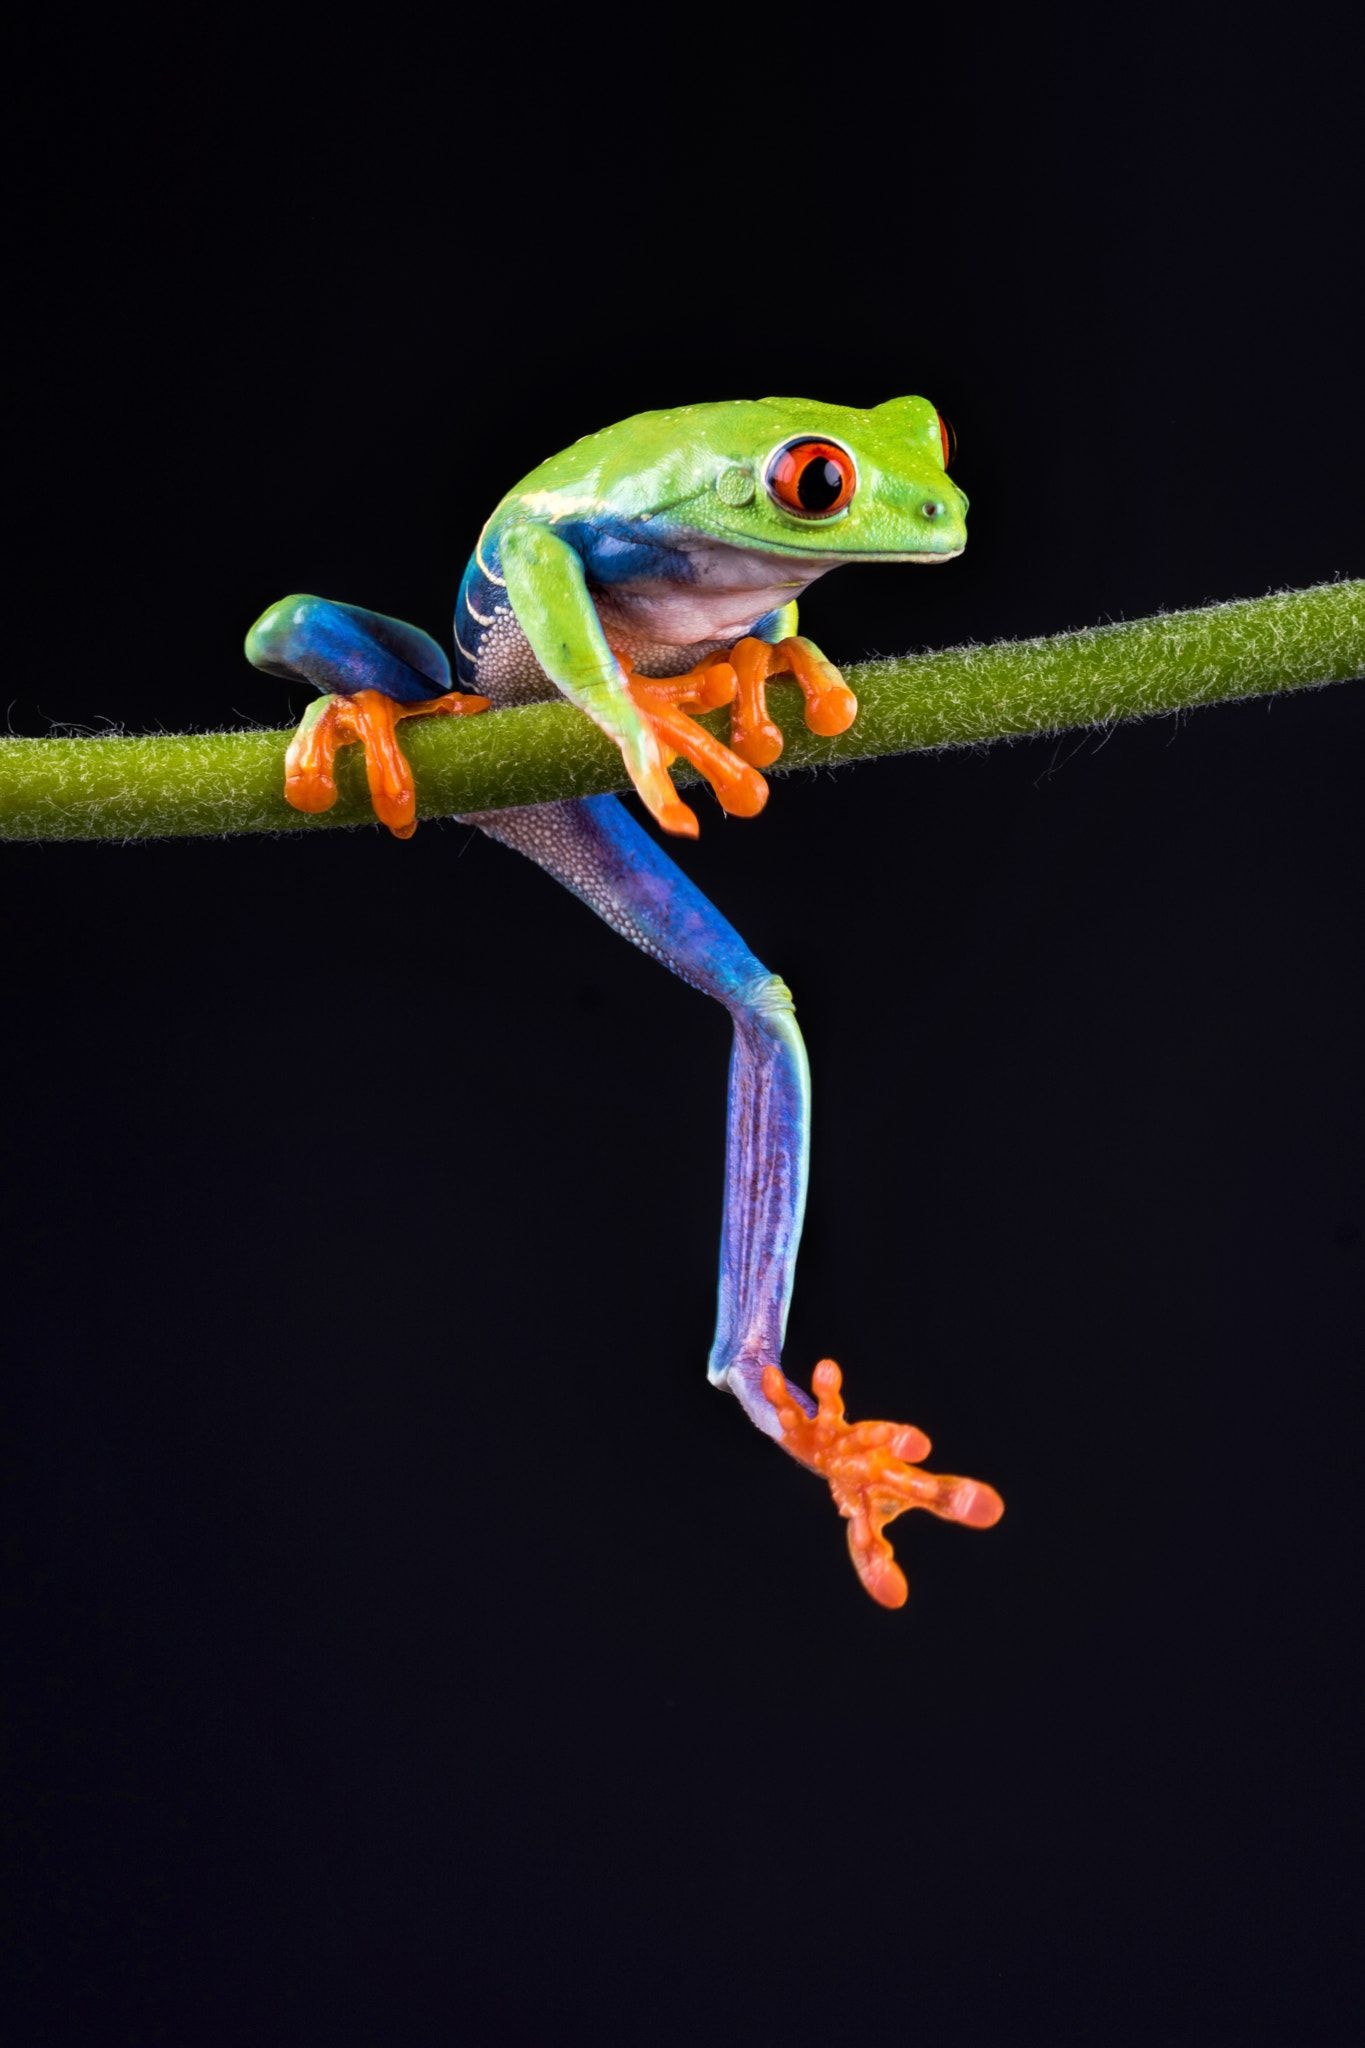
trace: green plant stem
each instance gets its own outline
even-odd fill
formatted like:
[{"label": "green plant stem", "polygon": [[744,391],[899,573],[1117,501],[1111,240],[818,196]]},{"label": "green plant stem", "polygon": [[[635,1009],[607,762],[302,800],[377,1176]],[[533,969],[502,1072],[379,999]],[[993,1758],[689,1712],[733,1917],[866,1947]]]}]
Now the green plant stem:
[{"label": "green plant stem", "polygon": [[[778,685],[773,704],[787,737],[781,769],[803,768],[1093,725],[1350,679],[1365,672],[1365,580],[1353,580],[1060,635],[867,662],[844,671],[861,704],[857,724],[839,739],[818,739],[801,724],[794,685]],[[345,749],[338,763],[339,800],[332,812],[310,818],[291,810],[282,796],[282,763],[289,732],[259,730],[198,734],[0,740],[0,837],[14,840],[111,839],[321,830],[371,821],[358,749]],[[586,795],[627,787],[619,753],[582,714],[560,701],[466,718],[412,721],[400,728],[420,791],[419,816],[431,818]],[[724,712],[706,721],[723,737]]]}]

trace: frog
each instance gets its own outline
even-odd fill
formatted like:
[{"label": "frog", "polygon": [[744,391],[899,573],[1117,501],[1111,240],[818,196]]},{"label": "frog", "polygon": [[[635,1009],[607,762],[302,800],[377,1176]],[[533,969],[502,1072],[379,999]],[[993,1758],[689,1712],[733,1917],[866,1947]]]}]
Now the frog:
[{"label": "frog", "polygon": [[[338,748],[361,746],[375,816],[399,839],[416,830],[416,787],[396,730],[406,717],[474,714],[563,696],[613,741],[645,813],[669,839],[695,838],[700,822],[669,772],[686,761],[728,815],[750,820],[762,811],[785,742],[766,695],[774,678],[795,679],[808,728],[833,737],[854,723],[858,701],[839,670],[799,628],[799,601],[817,579],[846,562],[943,566],[963,553],[969,499],[949,473],[955,447],[947,421],[926,398],[909,395],[866,408],[786,398],[697,403],[644,413],[588,434],[538,466],[506,493],[482,528],[457,590],[452,660],[427,632],[388,615],[301,593],[276,601],[249,630],[245,653],[258,668],[318,689],[286,752],[283,797],[300,812],[322,813],[335,803]],[[909,1589],[885,1528],[913,1507],[969,1527],[991,1527],[1004,1511],[1000,1495],[986,1483],[924,1469],[930,1441],[916,1426],[846,1418],[839,1365],[819,1360],[807,1389],[783,1371],[782,1356],[809,1179],[810,1073],[792,996],[617,795],[466,814],[464,821],[541,866],[622,936],[727,1010],[733,1026],[717,1312],[707,1371],[764,1434],[828,1483],[861,1584],[882,1607],[903,1606]],[[716,710],[729,715],[724,742],[700,718]]]}]

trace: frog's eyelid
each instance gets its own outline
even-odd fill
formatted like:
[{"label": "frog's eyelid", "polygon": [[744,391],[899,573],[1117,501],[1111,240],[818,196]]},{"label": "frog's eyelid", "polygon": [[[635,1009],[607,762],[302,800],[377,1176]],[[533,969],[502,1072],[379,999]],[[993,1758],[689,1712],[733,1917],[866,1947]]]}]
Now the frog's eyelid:
[{"label": "frog's eyelid", "polygon": [[766,478],[775,460],[788,449],[808,440],[839,448],[847,457],[853,469],[855,492],[861,479],[855,452],[836,434],[808,430],[794,434],[788,434],[774,446],[759,465],[759,474]]}]

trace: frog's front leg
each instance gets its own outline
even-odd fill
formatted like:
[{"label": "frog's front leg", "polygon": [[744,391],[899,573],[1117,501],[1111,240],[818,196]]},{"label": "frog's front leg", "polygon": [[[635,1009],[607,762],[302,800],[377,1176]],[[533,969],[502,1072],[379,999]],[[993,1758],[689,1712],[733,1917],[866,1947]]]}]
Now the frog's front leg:
[{"label": "frog's front leg", "polygon": [[709,1365],[710,1379],[734,1393],[757,1426],[828,1481],[840,1511],[849,1521],[850,1546],[863,1584],[882,1605],[899,1606],[907,1590],[881,1531],[886,1521],[913,1505],[980,1528],[1002,1512],[998,1495],[974,1482],[925,1474],[911,1462],[929,1448],[920,1431],[887,1423],[847,1424],[837,1403],[838,1371],[827,1360],[815,1373],[816,1400],[781,1374],[780,1362],[805,1200],[808,1167],[809,1073],[790,993],[615,798],[602,797],[484,815],[472,819],[490,836],[526,854],[571,889],[614,929],[729,1010],[734,1030],[727,1117],[726,1180],[717,1325]]},{"label": "frog's front leg", "polygon": [[334,764],[339,746],[354,742],[361,745],[375,814],[397,837],[408,838],[416,828],[415,782],[396,735],[397,722],[412,716],[474,713],[488,708],[488,699],[453,691],[445,652],[428,635],[404,622],[357,607],[296,594],[271,606],[253,626],[246,640],[247,659],[266,672],[307,681],[326,694],[306,712],[286,756],[285,795],[293,807],[312,814],[330,809],[337,799]]},{"label": "frog's front leg", "polygon": [[695,838],[697,818],[675,789],[667,771],[678,755],[688,760],[710,784],[724,810],[738,816],[754,816],[767,800],[767,785],[755,768],[698,724],[689,712],[727,701],[734,688],[733,672],[722,662],[704,663],[689,676],[662,681],[635,675],[610,646],[588,588],[582,561],[576,550],[545,524],[529,519],[506,529],[500,541],[501,569],[514,615],[546,677],[616,743],[636,791],[663,830]]}]

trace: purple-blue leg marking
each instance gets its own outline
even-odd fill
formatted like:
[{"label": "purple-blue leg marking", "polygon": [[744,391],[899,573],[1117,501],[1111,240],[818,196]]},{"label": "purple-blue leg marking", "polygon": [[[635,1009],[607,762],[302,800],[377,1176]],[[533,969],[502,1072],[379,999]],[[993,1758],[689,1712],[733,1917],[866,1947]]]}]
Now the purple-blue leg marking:
[{"label": "purple-blue leg marking", "polygon": [[[761,1387],[763,1366],[780,1362],[806,1194],[809,1122],[808,1064],[789,992],[757,959],[730,925],[614,797],[595,798],[471,816],[489,836],[523,853],[568,887],[618,933],[728,1009],[735,1033],[729,1083],[725,1194],[717,1325],[708,1370],[712,1381],[730,1386],[755,1424],[780,1441],[782,1429]],[[792,1399],[807,1413],[815,1412],[810,1395],[788,1382]]]},{"label": "purple-blue leg marking", "polygon": [[308,681],[321,692],[348,695],[370,688],[405,703],[419,702],[451,689],[450,665],[442,649],[429,635],[405,622],[358,607],[297,593],[272,605],[252,627],[246,642],[247,659],[265,672]]}]

